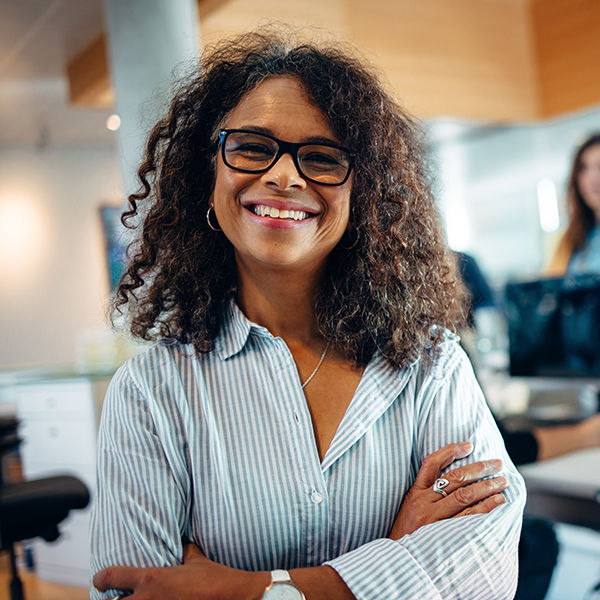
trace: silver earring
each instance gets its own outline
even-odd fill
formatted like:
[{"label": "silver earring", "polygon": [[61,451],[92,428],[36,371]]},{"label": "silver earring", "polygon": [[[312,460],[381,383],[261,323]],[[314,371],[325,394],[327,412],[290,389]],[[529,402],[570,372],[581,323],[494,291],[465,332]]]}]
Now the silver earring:
[{"label": "silver earring", "polygon": [[212,225],[210,217],[212,209],[213,211],[213,206],[209,206],[208,211],[207,209],[206,217],[208,225],[213,231],[217,232],[221,232],[223,230]]}]

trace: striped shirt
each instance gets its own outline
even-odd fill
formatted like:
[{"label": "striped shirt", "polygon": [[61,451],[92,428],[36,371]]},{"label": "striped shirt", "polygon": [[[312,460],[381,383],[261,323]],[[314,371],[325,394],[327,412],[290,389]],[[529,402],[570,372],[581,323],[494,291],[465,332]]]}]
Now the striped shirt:
[{"label": "striped shirt", "polygon": [[[105,400],[99,433],[97,494],[91,525],[92,573],[110,565],[163,566],[181,564],[183,539],[196,543],[210,559],[231,567],[253,571],[329,565],[335,569],[358,599],[512,598],[516,587],[518,538],[525,495],[524,483],[509,459],[467,359],[454,337],[448,337],[434,369],[427,370],[419,360],[406,369],[395,369],[379,354],[370,361],[325,457],[320,461],[309,413],[293,358],[283,339],[272,336],[268,330],[248,321],[233,304],[212,353],[197,355],[190,346],[161,341],[123,365],[112,380]],[[424,457],[450,442],[471,441],[475,447],[472,455],[451,465],[501,457],[510,486],[505,493],[507,502],[489,514],[452,519],[425,526],[395,542],[387,538],[403,498],[411,486]],[[91,592],[93,599],[113,597],[116,592]]]}]

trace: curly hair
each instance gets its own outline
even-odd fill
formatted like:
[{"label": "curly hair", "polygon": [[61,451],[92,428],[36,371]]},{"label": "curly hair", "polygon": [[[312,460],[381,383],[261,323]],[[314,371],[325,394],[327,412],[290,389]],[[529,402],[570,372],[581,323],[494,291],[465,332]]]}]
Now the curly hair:
[{"label": "curly hair", "polygon": [[564,274],[573,253],[583,248],[589,235],[596,223],[595,213],[586,203],[578,187],[578,178],[582,165],[582,156],[587,149],[596,145],[600,145],[600,133],[594,133],[581,144],[575,153],[567,187],[567,205],[569,217],[569,223],[557,247],[548,269],[548,274],[559,276]]},{"label": "curly hair", "polygon": [[220,328],[224,305],[236,295],[237,273],[233,247],[224,235],[208,228],[206,214],[214,182],[219,128],[244,96],[268,77],[291,76],[299,80],[311,101],[320,109],[342,145],[357,153],[350,202],[350,230],[330,254],[326,275],[314,310],[320,330],[354,365],[365,366],[377,350],[394,366],[403,366],[423,355],[427,362],[438,353],[444,328],[455,331],[463,322],[463,288],[456,274],[455,260],[446,246],[429,185],[419,127],[384,90],[374,69],[336,43],[327,45],[297,40],[296,35],[269,28],[221,41],[206,53],[195,73],[178,87],[169,111],[151,131],[143,163],[138,172],[140,191],[129,196],[129,208],[121,220],[128,227],[137,215],[143,220],[138,240],[130,249],[130,263],[119,284],[113,306],[119,314],[127,304],[132,335],[147,340],[170,338],[193,346],[199,352],[211,352]]}]

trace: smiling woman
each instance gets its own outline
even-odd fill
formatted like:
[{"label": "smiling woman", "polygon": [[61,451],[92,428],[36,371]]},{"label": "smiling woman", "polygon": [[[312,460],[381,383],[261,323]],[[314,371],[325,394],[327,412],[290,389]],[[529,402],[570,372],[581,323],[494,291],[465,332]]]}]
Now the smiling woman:
[{"label": "smiling woman", "polygon": [[139,174],[141,191],[131,196],[125,219],[145,215],[129,266],[118,287],[116,310],[128,309],[133,334],[159,342],[120,368],[107,393],[99,436],[98,491],[92,522],[94,599],[128,591],[134,598],[287,598],[291,599],[468,598],[511,598],[516,584],[516,554],[524,491],[522,480],[509,459],[466,358],[452,332],[461,322],[462,293],[427,185],[417,127],[384,91],[369,67],[336,46],[323,46],[266,30],[223,42],[202,59],[202,68],[177,91],[169,114],[153,129]]},{"label": "smiling woman", "polygon": [[[314,288],[318,288],[325,274],[327,258],[349,226],[351,181],[349,152],[338,146],[335,134],[321,112],[308,97],[299,79],[287,76],[269,77],[247,94],[226,118],[224,134],[216,170],[215,184],[210,201],[225,235],[234,247],[239,277],[256,279],[269,264],[288,265],[288,276],[300,280],[312,279]],[[329,145],[313,145],[315,138]],[[276,136],[294,141],[281,143]],[[258,131],[269,132],[269,137],[258,135]],[[301,219],[293,218],[294,213],[306,215]],[[268,147],[277,145],[276,152]]]}]

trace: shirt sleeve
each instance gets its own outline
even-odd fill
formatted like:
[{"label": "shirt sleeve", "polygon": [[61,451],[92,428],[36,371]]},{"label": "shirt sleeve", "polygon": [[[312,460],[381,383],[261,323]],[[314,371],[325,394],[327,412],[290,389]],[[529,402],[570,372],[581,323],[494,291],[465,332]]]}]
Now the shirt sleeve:
[{"label": "shirt sleeve", "polygon": [[326,563],[338,572],[358,600],[373,600],[381,598],[459,599],[463,600],[485,598],[489,600],[513,598],[516,589],[518,569],[517,560],[519,537],[526,494],[523,480],[507,455],[501,437],[476,381],[470,364],[462,351],[455,349],[444,359],[442,368],[422,378],[419,394],[418,450],[420,461],[427,455],[449,443],[467,441],[473,442],[474,452],[467,458],[453,463],[447,470],[468,463],[495,458],[503,459],[503,475],[509,480],[509,487],[504,493],[507,502],[485,515],[474,515],[445,520],[423,527],[399,540],[378,539]]},{"label": "shirt sleeve", "polygon": [[[134,370],[128,362],[115,375],[108,389],[103,408],[98,440],[97,472],[98,476],[97,495],[92,512],[90,532],[92,554],[91,575],[110,565],[169,566],[180,564],[183,553],[182,538],[186,535],[185,524],[188,520],[189,504],[189,490],[185,474],[187,469],[184,456],[178,461],[176,452],[166,454],[164,446],[176,432],[165,434],[166,424],[161,422],[160,414],[150,410],[139,382]],[[117,594],[115,590],[100,593],[91,585],[91,599],[112,598]]]}]

